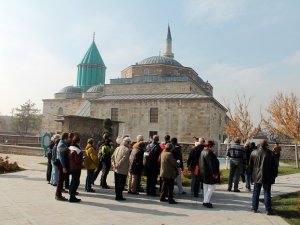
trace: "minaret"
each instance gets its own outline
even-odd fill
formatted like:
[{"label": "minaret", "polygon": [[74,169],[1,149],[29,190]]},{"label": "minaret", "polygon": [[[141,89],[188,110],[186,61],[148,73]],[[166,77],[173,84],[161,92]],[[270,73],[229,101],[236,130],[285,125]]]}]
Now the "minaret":
[{"label": "minaret", "polygon": [[168,30],[166,42],[165,51],[164,55],[165,57],[174,58],[174,54],[172,52],[172,39],[170,29],[169,23],[168,25]]},{"label": "minaret", "polygon": [[85,92],[91,87],[100,84],[104,84],[105,82],[105,77],[106,67],[95,43],[95,32],[93,36],[93,41],[90,47],[82,60],[78,66],[77,79],[77,87],[81,88],[82,91]]}]

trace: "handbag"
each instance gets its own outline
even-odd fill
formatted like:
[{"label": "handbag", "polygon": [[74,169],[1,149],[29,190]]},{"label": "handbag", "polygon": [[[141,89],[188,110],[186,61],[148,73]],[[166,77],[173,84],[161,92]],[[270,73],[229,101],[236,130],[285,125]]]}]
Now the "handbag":
[{"label": "handbag", "polygon": [[200,172],[199,165],[196,165],[194,169],[194,174],[195,176],[199,176]]}]

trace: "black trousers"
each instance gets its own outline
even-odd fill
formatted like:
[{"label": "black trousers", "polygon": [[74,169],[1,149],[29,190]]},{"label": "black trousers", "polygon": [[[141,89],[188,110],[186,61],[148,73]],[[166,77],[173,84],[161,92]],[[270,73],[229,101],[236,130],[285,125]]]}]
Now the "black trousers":
[{"label": "black trousers", "polygon": [[203,189],[203,182],[202,184],[200,176],[195,176],[194,189],[193,188],[194,192],[194,197],[198,197],[200,188]]},{"label": "black trousers", "polygon": [[95,171],[94,170],[93,183],[93,185],[96,180],[99,174],[102,169],[102,160],[99,160],[98,165]]},{"label": "black trousers", "polygon": [[156,195],[156,185],[159,172],[160,171],[149,171],[147,174],[147,195]]},{"label": "black trousers", "polygon": [[101,179],[100,184],[103,187],[105,187],[109,186],[107,184],[107,176],[110,170],[111,166],[111,162],[103,162],[102,171]]},{"label": "black trousers", "polygon": [[74,169],[70,171],[71,176],[72,176],[70,185],[69,192],[70,198],[74,198],[75,196],[75,194],[77,190],[80,183],[80,181],[81,169]]},{"label": "black trousers", "polygon": [[174,201],[173,190],[174,192],[174,179],[170,178],[162,178],[162,185],[160,198],[161,200],[166,198],[167,197],[168,197],[168,201],[170,202]]},{"label": "black trousers", "polygon": [[51,156],[48,155],[47,157],[48,159],[47,166],[46,179],[49,183],[51,179],[52,167],[51,160]]},{"label": "black trousers", "polygon": [[123,191],[126,184],[126,181],[127,175],[120,174],[115,172],[114,174],[115,182],[115,189],[116,199],[120,199],[123,198]]},{"label": "black trousers", "polygon": [[62,196],[63,183],[65,179],[65,174],[63,172],[63,168],[60,162],[58,161],[57,167],[58,171],[58,181],[56,191],[56,196],[60,197],[61,196]]},{"label": "black trousers", "polygon": [[69,169],[67,169],[67,173],[65,174],[65,178],[64,183],[65,189],[69,189],[70,183],[70,173]]}]

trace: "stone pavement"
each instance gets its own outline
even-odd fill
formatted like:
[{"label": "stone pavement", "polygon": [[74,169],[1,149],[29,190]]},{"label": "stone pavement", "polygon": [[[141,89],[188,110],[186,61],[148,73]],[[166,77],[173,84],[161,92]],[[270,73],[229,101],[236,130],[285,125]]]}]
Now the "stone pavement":
[{"label": "stone pavement", "polygon": [[[202,206],[202,198],[194,198],[189,195],[177,195],[176,198],[179,203],[178,205],[171,205],[159,202],[158,197],[149,197],[143,194],[135,196],[124,194],[127,199],[125,202],[118,202],[114,200],[114,189],[107,190],[103,190],[96,186],[96,193],[86,193],[83,189],[84,180],[86,177],[86,171],[82,171],[81,182],[79,190],[82,203],[57,202],[54,198],[55,188],[45,182],[45,174],[46,166],[38,163],[46,162],[46,159],[42,157],[10,155],[11,160],[16,161],[27,170],[20,172],[0,175],[0,224],[10,225],[11,224],[76,224],[114,224],[133,225],[137,224],[166,225],[170,225],[215,224],[287,224],[284,220],[277,216],[267,216],[264,212],[264,206],[260,204],[260,213],[255,214],[250,211],[251,199],[251,194],[243,191],[239,193],[226,192],[226,185],[219,185],[213,196],[212,201],[214,205],[214,209],[207,209]],[[272,196],[276,195],[299,190],[300,174],[284,176],[278,178],[276,184],[272,187],[273,191]],[[110,172],[109,181],[109,185],[113,186],[112,174]]]}]

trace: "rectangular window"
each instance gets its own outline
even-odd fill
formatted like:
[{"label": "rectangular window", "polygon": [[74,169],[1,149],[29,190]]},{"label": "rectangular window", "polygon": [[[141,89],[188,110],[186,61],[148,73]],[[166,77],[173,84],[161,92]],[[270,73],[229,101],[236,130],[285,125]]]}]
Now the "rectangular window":
[{"label": "rectangular window", "polygon": [[156,131],[149,131],[149,137],[152,141],[154,135],[157,135],[159,133]]},{"label": "rectangular window", "polygon": [[118,108],[111,108],[111,120],[114,121],[118,121]]},{"label": "rectangular window", "polygon": [[158,108],[150,108],[150,123],[158,123]]}]

